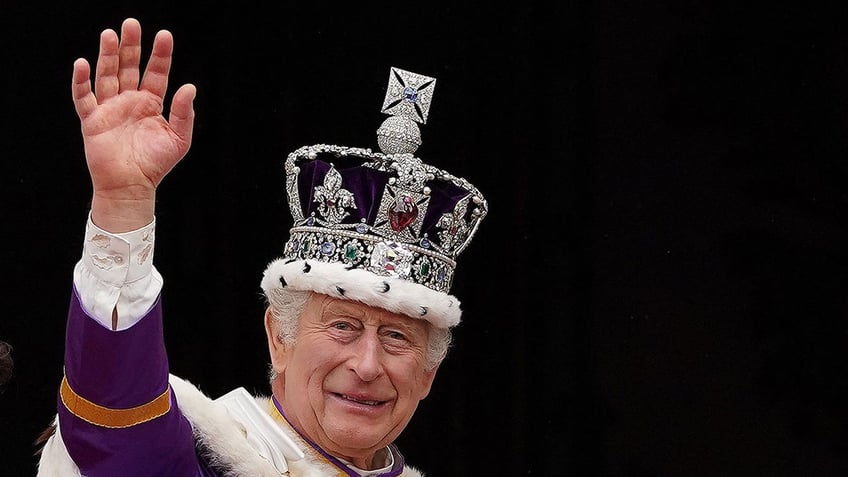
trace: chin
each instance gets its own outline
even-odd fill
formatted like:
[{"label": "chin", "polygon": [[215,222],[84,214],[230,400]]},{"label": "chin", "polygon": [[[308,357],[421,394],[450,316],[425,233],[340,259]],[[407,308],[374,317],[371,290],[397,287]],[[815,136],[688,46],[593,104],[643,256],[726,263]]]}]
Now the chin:
[{"label": "chin", "polygon": [[335,443],[345,450],[375,451],[387,445],[393,441],[396,436],[395,434],[388,435],[385,430],[379,429],[366,429],[361,426],[352,426],[348,427],[334,428],[327,432],[328,437]]}]

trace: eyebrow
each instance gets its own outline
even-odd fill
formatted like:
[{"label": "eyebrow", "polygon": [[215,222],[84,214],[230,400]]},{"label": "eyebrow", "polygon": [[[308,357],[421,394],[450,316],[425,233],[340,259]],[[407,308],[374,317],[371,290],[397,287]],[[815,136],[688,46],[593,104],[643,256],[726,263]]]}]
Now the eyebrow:
[{"label": "eyebrow", "polygon": [[342,301],[333,300],[325,305],[322,310],[322,315],[326,315],[330,314],[337,315],[344,315],[354,317],[364,317],[366,313],[361,309],[352,304],[345,303]]},{"label": "eyebrow", "polygon": [[426,326],[417,326],[416,322],[412,322],[405,320],[392,320],[392,323],[383,323],[379,326],[382,328],[396,329],[408,336],[419,336],[423,339],[426,339],[428,335],[428,330]]}]

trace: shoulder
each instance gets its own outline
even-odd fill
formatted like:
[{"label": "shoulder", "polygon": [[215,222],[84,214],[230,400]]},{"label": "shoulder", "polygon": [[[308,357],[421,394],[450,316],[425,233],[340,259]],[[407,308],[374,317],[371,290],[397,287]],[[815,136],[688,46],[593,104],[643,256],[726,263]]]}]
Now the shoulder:
[{"label": "shoulder", "polygon": [[203,459],[225,475],[276,476],[280,473],[254,446],[250,439],[250,433],[245,423],[237,419],[222,401],[211,399],[192,383],[174,375],[170,375],[169,382],[176,398],[181,412],[191,424],[194,432],[198,452]]}]

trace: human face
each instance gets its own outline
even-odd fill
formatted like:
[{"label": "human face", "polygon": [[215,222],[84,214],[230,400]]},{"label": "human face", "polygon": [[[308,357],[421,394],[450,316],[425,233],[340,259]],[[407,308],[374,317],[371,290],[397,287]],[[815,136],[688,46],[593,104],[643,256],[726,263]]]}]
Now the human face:
[{"label": "human face", "polygon": [[325,450],[362,468],[369,468],[375,452],[393,441],[407,425],[419,403],[429,392],[436,369],[426,370],[425,362],[429,330],[427,322],[348,300],[338,299],[316,293],[311,296],[299,321],[295,344],[287,345],[274,338],[278,336],[273,319],[266,313],[266,323],[273,366],[279,375],[273,386],[274,393],[292,424],[302,433]]}]

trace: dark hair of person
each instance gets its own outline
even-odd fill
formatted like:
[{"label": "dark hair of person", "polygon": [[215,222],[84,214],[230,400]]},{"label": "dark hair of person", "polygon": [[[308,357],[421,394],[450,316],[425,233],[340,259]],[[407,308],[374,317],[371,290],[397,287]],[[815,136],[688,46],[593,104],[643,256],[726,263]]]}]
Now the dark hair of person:
[{"label": "dark hair of person", "polygon": [[0,389],[10,380],[13,374],[14,365],[12,357],[12,346],[7,342],[0,340]]}]

